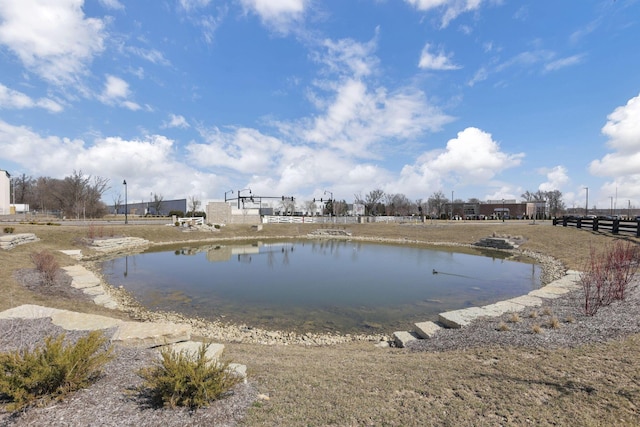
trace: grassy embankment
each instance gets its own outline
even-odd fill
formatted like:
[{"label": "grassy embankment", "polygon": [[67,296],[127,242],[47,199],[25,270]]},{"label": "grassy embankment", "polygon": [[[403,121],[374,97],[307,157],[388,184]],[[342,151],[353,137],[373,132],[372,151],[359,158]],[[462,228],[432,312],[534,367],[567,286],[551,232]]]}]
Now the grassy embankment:
[{"label": "grassy embankment", "polygon": [[[604,344],[557,350],[484,347],[479,349],[438,353],[412,353],[402,349],[379,349],[366,342],[328,347],[267,346],[227,344],[226,355],[249,367],[249,376],[261,392],[270,396],[270,400],[256,403],[247,416],[246,425],[585,425],[640,425],[640,335]],[[471,243],[491,234],[521,236],[527,240],[522,248],[553,255],[571,269],[581,269],[588,257],[590,247],[602,247],[613,237],[588,231],[521,222],[493,223],[435,223],[422,225],[398,225],[366,224],[345,226],[355,236],[409,241]],[[122,315],[89,303],[42,297],[21,287],[13,278],[13,270],[33,267],[28,257],[32,251],[80,248],[76,242],[89,233],[85,227],[17,225],[15,232],[34,232],[42,240],[0,253],[0,310],[26,303],[31,303],[118,316]],[[157,226],[119,226],[103,225],[103,234],[142,237],[156,243],[206,239],[257,238],[303,235],[320,226],[308,225],[267,225],[259,233],[248,227],[227,227],[218,233],[182,233],[171,227]],[[63,254],[55,253],[61,266],[75,262]]]}]

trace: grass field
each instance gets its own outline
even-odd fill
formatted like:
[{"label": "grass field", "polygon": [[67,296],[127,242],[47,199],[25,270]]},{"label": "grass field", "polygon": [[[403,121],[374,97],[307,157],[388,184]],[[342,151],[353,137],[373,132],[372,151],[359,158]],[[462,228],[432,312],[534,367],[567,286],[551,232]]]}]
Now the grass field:
[{"label": "grass field", "polygon": [[[237,362],[248,365],[248,376],[269,399],[256,402],[243,422],[248,426],[399,425],[573,425],[589,426],[612,425],[640,425],[640,335],[634,334],[605,344],[587,345],[571,349],[554,349],[487,346],[468,350],[418,353],[402,349],[382,349],[365,342],[319,347],[226,344],[225,354]],[[583,269],[591,248],[601,248],[613,240],[613,236],[540,223],[508,222],[438,222],[423,224],[359,224],[344,227],[356,237],[402,241],[408,244],[445,243],[471,243],[490,235],[519,236],[525,240],[521,248],[551,255],[571,269]],[[34,232],[41,241],[0,252],[0,310],[21,304],[32,303],[115,316],[124,315],[85,302],[43,297],[37,293],[25,290],[13,277],[14,270],[33,267],[28,257],[33,251],[83,248],[79,241],[90,233],[88,227],[15,224],[15,233]],[[93,225],[92,231],[103,235],[144,237],[155,244],[171,242],[232,239],[261,239],[306,235],[320,225],[265,225],[261,232],[246,226],[225,227],[219,232],[182,232],[173,227],[106,225]],[[64,266],[76,262],[61,253],[55,253],[59,263]]]}]

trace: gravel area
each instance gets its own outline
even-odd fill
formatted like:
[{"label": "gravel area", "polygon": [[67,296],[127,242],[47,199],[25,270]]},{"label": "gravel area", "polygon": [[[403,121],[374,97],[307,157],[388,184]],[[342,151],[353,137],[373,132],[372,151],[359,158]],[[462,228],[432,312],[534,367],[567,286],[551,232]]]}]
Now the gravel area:
[{"label": "gravel area", "polygon": [[[213,403],[210,407],[193,411],[186,409],[173,410],[151,407],[145,395],[137,390],[143,380],[136,374],[140,368],[152,365],[157,359],[157,350],[114,346],[114,359],[105,366],[101,378],[90,387],[73,394],[62,401],[49,403],[46,407],[33,407],[19,413],[9,413],[0,408],[0,426],[159,426],[235,426],[244,415],[248,407],[256,401],[257,395],[255,386],[250,383],[237,385],[230,396]],[[86,333],[65,331],[54,325],[47,319],[30,320],[13,319],[0,321],[0,351],[30,348],[41,344],[45,336],[55,336],[64,333],[67,340],[74,341]]]},{"label": "gravel area", "polygon": [[609,306],[603,307],[593,316],[586,316],[583,309],[584,299],[582,290],[573,291],[556,299],[545,299],[542,306],[529,308],[515,315],[506,314],[496,318],[486,318],[476,321],[464,328],[458,329],[442,329],[431,339],[412,342],[407,346],[414,351],[441,351],[488,346],[511,346],[552,349],[557,348],[570,348],[586,344],[601,343],[640,332],[640,286],[637,281],[630,286],[627,298],[623,301],[618,301]]}]

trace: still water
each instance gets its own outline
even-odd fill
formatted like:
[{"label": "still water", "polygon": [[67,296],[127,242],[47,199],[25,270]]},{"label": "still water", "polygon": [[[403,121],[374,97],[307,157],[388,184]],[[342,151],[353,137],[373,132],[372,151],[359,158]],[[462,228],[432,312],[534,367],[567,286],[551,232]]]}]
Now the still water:
[{"label": "still water", "polygon": [[105,262],[102,269],[110,284],[123,287],[133,294],[141,304],[151,309],[168,310],[195,316],[275,330],[294,330],[300,332],[383,333],[409,329],[417,321],[435,320],[440,312],[472,306],[486,305],[500,300],[522,295],[540,286],[540,265],[506,260],[507,254],[496,251],[468,250],[464,253],[443,249],[435,249],[334,240],[306,240],[268,243],[184,247],[129,256]]}]

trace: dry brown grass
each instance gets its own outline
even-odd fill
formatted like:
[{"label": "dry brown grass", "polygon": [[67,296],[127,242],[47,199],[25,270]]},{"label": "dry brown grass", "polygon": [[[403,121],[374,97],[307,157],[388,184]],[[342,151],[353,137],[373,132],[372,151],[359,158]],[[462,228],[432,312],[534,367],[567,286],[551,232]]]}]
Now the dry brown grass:
[{"label": "dry brown grass", "polygon": [[[228,343],[224,355],[249,367],[248,376],[260,392],[269,396],[269,400],[257,402],[247,415],[244,425],[294,426],[303,425],[523,425],[640,425],[640,378],[637,371],[640,351],[640,335],[632,335],[623,339],[571,349],[547,350],[540,348],[485,347],[445,352],[416,353],[401,349],[379,349],[368,343],[353,343],[329,347],[265,346]],[[415,242],[471,243],[493,234],[523,236],[522,248],[552,255],[569,268],[580,270],[588,259],[588,248],[612,240],[611,236],[575,229],[523,222],[431,223],[423,225],[391,225],[363,224],[345,227],[356,236]],[[91,312],[109,311],[88,303],[58,299],[46,299],[23,288],[11,276],[15,269],[32,267],[28,255],[33,251],[79,248],[78,237],[86,237],[86,229],[68,226],[56,227],[16,225],[16,233],[35,232],[42,241],[0,253],[0,292],[7,297],[0,299],[0,310],[27,302]],[[208,239],[262,239],[274,237],[306,235],[320,225],[266,225],[260,233],[247,226],[226,227],[218,233],[182,233],[172,227],[156,226],[112,226],[105,223],[105,233],[143,237],[156,243]],[[70,258],[56,252],[56,258],[62,266],[74,263]]]}]

